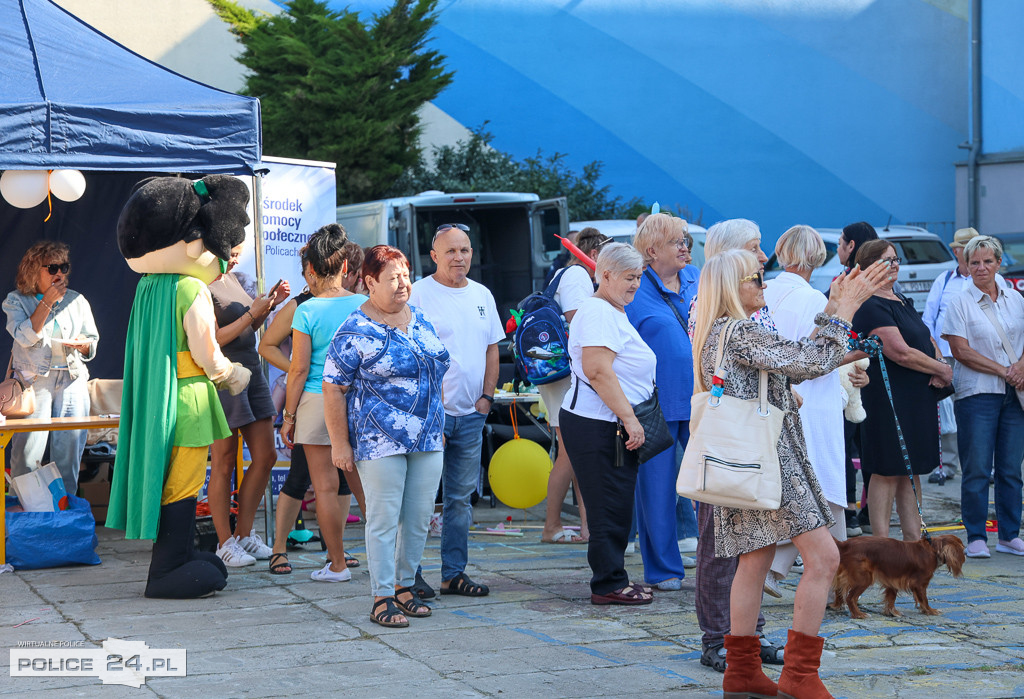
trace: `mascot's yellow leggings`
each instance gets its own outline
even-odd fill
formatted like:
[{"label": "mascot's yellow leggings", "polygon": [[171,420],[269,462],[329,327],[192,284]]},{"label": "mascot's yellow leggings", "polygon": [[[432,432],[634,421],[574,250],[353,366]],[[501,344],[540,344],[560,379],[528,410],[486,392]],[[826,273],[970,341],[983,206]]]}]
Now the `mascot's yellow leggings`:
[{"label": "mascot's yellow leggings", "polygon": [[174,446],[172,450],[171,461],[167,476],[162,493],[161,506],[189,498],[196,497],[205,480],[207,459],[209,452],[209,447],[184,447]]}]

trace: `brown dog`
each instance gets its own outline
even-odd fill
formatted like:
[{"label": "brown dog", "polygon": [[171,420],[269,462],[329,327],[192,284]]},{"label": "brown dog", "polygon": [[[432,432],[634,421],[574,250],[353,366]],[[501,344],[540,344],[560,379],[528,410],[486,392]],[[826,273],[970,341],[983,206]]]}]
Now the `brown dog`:
[{"label": "brown dog", "polygon": [[879,536],[863,536],[837,543],[840,553],[840,563],[832,585],[835,596],[830,608],[840,609],[844,599],[849,609],[851,618],[861,619],[868,616],[860,610],[857,602],[861,594],[876,582],[884,588],[884,614],[890,616],[903,616],[894,606],[898,591],[911,592],[918,607],[923,614],[936,615],[940,613],[929,606],[926,591],[936,569],[944,564],[955,577],[960,577],[965,559],[965,544],[955,535],[943,535],[913,542],[907,542]]}]

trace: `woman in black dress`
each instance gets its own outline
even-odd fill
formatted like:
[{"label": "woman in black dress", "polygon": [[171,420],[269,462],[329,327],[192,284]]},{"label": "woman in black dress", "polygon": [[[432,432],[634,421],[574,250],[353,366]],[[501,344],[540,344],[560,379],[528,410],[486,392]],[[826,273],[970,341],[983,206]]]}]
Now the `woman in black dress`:
[{"label": "woman in black dress", "polygon": [[856,261],[863,270],[880,259],[889,262],[891,271],[888,282],[864,303],[853,319],[853,329],[862,336],[876,335],[882,340],[884,356],[895,407],[910,458],[914,479],[912,488],[900,447],[890,404],[878,361],[873,361],[868,371],[871,382],[861,390],[867,417],[862,424],[862,469],[872,477],[867,499],[873,535],[888,536],[892,507],[895,500],[904,541],[915,541],[921,538],[921,524],[913,488],[920,492],[919,475],[928,473],[939,464],[939,439],[936,400],[931,388],[949,385],[952,380],[952,369],[943,360],[927,328],[909,300],[892,289],[900,261],[893,246],[883,238],[863,244],[858,252]]}]

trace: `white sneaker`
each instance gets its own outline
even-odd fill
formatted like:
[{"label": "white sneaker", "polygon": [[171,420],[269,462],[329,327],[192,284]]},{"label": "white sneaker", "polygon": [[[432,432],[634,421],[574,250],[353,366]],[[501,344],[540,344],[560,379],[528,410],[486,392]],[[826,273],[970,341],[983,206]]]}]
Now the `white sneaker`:
[{"label": "white sneaker", "polygon": [[987,541],[983,540],[973,540],[967,547],[965,551],[966,558],[990,558],[991,554],[987,545]]},{"label": "white sneaker", "polygon": [[778,581],[773,571],[769,570],[764,583],[763,589],[765,593],[775,598],[782,598],[782,593]]},{"label": "white sneaker", "polygon": [[791,569],[793,572],[797,572],[802,573],[804,570],[804,565],[801,556],[797,556]]},{"label": "white sneaker", "polygon": [[267,560],[272,553],[272,549],[264,543],[253,528],[250,535],[240,540],[239,544],[245,552],[249,554],[257,560]]},{"label": "white sneaker", "polygon": [[229,539],[222,545],[217,548],[216,553],[227,567],[244,567],[256,564],[256,558],[246,552],[239,543],[239,537],[236,536]]},{"label": "white sneaker", "polygon": [[1010,541],[998,540],[996,547],[996,551],[1002,553],[1007,553],[1019,556],[1024,556],[1024,542],[1018,537]]},{"label": "white sneaker", "polygon": [[635,542],[630,541],[627,545],[625,551],[625,555],[630,555],[635,554]]},{"label": "white sneaker", "polygon": [[679,551],[684,554],[696,552],[698,541],[697,537],[690,537],[678,540]]},{"label": "white sneaker", "polygon": [[681,556],[684,569],[692,569],[697,567],[697,562],[695,558],[683,555],[685,556]]},{"label": "white sneaker", "polygon": [[327,582],[346,582],[351,580],[351,571],[346,567],[342,572],[335,572],[330,569],[331,563],[327,563],[323,569],[317,570],[312,572],[310,578],[316,581]]}]

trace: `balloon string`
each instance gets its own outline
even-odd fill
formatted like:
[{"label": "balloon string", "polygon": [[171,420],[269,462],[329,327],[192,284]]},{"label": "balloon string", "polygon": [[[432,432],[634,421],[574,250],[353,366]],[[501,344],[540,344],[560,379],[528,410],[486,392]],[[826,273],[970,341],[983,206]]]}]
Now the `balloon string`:
[{"label": "balloon string", "polygon": [[513,397],[512,403],[510,407],[510,413],[514,436],[513,438],[517,440],[521,438],[518,433],[516,415],[515,400]]},{"label": "balloon string", "polygon": [[50,179],[53,171],[48,169],[47,174],[47,201],[49,209],[48,216],[44,219],[44,223],[49,221],[52,215],[52,195],[50,189]]}]

